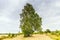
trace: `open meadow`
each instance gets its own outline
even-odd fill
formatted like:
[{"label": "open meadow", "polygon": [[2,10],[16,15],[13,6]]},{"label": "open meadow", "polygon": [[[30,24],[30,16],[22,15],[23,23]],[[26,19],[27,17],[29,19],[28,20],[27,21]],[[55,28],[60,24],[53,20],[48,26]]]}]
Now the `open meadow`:
[{"label": "open meadow", "polygon": [[24,35],[22,34],[16,35],[15,33],[15,37],[14,35],[13,37],[11,33],[9,37],[9,34],[5,35],[0,35],[0,40],[60,40],[60,35],[56,33],[52,34],[53,33],[45,33],[43,34],[34,34],[30,37],[24,37]]},{"label": "open meadow", "polygon": [[11,38],[7,38],[3,40],[52,40],[50,37],[44,34],[39,35],[41,34],[35,34],[31,37],[28,37],[24,38],[23,35],[18,35],[17,37]]},{"label": "open meadow", "polygon": [[48,36],[54,40],[60,40],[60,35],[56,35],[48,34]]}]

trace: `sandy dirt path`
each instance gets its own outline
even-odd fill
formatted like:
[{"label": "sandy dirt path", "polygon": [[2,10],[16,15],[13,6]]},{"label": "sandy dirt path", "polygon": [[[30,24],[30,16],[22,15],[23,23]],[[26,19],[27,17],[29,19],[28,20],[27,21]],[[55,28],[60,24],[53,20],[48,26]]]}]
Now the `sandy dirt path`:
[{"label": "sandy dirt path", "polygon": [[14,38],[9,38],[3,40],[52,40],[50,37],[44,34],[45,35],[35,34],[34,33],[33,37],[30,37],[24,38],[23,35],[20,35]]}]

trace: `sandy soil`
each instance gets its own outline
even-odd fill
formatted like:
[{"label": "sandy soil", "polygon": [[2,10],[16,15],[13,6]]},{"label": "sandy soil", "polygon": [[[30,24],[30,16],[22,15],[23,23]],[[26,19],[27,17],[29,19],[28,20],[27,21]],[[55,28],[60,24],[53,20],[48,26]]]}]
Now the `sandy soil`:
[{"label": "sandy soil", "polygon": [[7,38],[3,40],[52,40],[50,37],[44,34],[42,35],[38,34],[34,34],[33,37],[30,37],[24,38],[23,35],[20,35],[14,38]]}]

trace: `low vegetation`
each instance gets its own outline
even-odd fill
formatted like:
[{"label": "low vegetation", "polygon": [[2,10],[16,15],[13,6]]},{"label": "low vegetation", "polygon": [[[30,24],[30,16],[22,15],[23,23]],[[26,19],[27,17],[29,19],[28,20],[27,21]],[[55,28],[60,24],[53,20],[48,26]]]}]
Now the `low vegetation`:
[{"label": "low vegetation", "polygon": [[57,31],[51,31],[51,33],[46,34],[49,36],[54,40],[60,40],[60,31],[56,30]]},{"label": "low vegetation", "polygon": [[0,35],[0,40],[2,40],[8,38],[13,38],[17,36],[17,35],[21,35],[17,33],[18,34],[7,33],[9,34],[0,34],[1,36]]},{"label": "low vegetation", "polygon": [[[48,28],[47,30],[43,32],[44,31],[40,32],[36,32],[32,34],[34,35],[35,34],[37,36],[36,34],[40,34],[43,35],[44,34],[50,37],[51,39],[56,40],[60,40],[60,31],[56,30],[57,31],[50,31]],[[18,36],[16,35],[20,36],[18,35],[23,35],[23,33],[14,34],[10,33],[6,36],[1,36],[0,40],[2,40],[8,38],[13,38]],[[30,38],[30,37],[29,36],[29,38]]]}]

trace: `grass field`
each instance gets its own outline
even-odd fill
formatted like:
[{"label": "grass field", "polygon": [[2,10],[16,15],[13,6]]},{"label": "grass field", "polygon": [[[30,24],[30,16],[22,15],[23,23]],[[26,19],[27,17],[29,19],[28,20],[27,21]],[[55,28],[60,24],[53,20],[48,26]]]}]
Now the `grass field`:
[{"label": "grass field", "polygon": [[60,35],[56,35],[48,34],[48,36],[49,36],[54,40],[60,40]]},{"label": "grass field", "polygon": [[33,36],[32,37],[28,37],[24,38],[23,35],[19,35],[15,37],[11,38],[2,39],[5,40],[52,40],[50,37],[45,34],[33,34]]},{"label": "grass field", "polygon": [[33,34],[32,37],[23,37],[23,34],[17,35],[16,37],[10,38],[6,36],[9,36],[7,35],[0,35],[0,39],[1,38],[5,36],[7,37],[7,38],[2,39],[5,40],[60,40],[60,35],[53,35],[50,33],[46,33],[48,34]]}]

